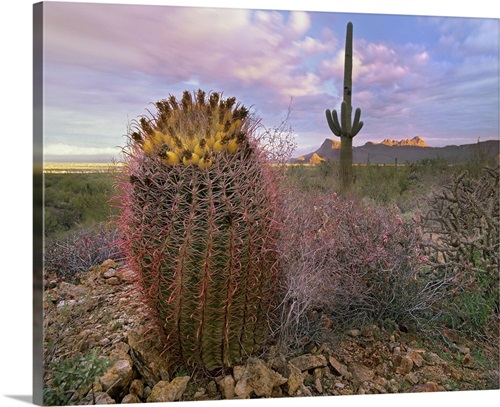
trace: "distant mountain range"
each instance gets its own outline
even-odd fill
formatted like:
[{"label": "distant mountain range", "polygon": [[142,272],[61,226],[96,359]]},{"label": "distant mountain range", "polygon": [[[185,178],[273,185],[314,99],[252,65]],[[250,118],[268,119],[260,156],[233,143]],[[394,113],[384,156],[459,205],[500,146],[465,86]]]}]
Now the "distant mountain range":
[{"label": "distant mountain range", "polygon": [[[499,140],[491,140],[479,142],[473,144],[459,145],[453,145],[442,147],[431,147],[421,138],[417,136],[411,139],[395,140],[385,139],[381,143],[367,142],[364,146],[353,147],[353,163],[360,164],[394,164],[396,160],[400,164],[419,161],[426,159],[442,158],[448,160],[453,163],[463,163],[480,156],[486,158],[496,158],[499,156],[500,144]],[[337,162],[340,161],[340,141],[329,139],[325,139],[323,143],[316,151],[291,160],[292,163],[309,163],[314,164],[323,161]]]}]

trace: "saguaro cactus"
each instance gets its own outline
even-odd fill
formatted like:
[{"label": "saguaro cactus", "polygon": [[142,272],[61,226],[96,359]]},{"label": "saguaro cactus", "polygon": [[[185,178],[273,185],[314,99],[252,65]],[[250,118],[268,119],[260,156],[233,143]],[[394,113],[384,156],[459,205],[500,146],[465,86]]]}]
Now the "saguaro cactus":
[{"label": "saguaro cactus", "polygon": [[173,97],[155,104],[158,112],[151,118],[143,117],[130,135],[120,201],[121,211],[119,222],[122,233],[122,251],[130,267],[135,273],[144,298],[163,331],[168,352],[182,363],[208,370],[229,367],[259,349],[265,339],[268,313],[273,305],[273,289],[277,272],[276,242],[278,226],[278,206],[272,167],[263,150],[254,139],[247,109],[236,103],[235,98],[223,99],[219,93],[206,94],[200,90],[194,96],[185,91],[180,101]]},{"label": "saguaro cactus", "polygon": [[341,139],[340,166],[340,171],[341,187],[344,191],[349,189],[352,185],[353,181],[352,162],[352,140],[359,132],[363,126],[363,122],[360,120],[361,112],[360,108],[356,109],[353,122],[351,124],[352,110],[352,106],[351,102],[352,96],[352,48],[353,26],[350,21],[347,25],[346,42],[345,47],[344,80],[343,101],[341,105],[340,118],[339,122],[337,111],[328,109],[326,111],[327,122],[332,132]]}]

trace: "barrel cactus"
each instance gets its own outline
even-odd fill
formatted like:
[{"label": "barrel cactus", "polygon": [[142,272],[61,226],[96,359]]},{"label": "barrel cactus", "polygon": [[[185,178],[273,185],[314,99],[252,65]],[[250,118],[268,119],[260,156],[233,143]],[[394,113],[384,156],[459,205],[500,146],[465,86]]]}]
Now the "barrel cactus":
[{"label": "barrel cactus", "polygon": [[180,100],[172,96],[155,104],[156,112],[136,120],[129,133],[124,151],[125,170],[120,184],[120,213],[118,221],[122,234],[121,247],[129,266],[135,273],[141,293],[161,328],[168,353],[183,364],[210,371],[231,366],[243,360],[261,347],[267,336],[268,316],[274,306],[274,288],[277,275],[277,254],[275,248],[278,226],[278,208],[275,177],[264,148],[254,139],[254,128],[248,110],[233,98],[223,98],[221,93],[206,93],[200,90],[193,93],[185,91]]}]

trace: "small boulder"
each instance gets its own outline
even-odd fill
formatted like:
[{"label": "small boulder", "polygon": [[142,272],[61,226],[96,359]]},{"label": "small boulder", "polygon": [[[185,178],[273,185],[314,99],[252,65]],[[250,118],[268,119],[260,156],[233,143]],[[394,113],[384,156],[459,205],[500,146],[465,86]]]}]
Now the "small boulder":
[{"label": "small boulder", "polygon": [[425,362],[422,354],[426,352],[424,350],[416,349],[409,349],[406,354],[406,356],[410,358],[415,366],[418,367],[422,367]]},{"label": "small boulder", "polygon": [[352,337],[357,337],[361,335],[361,331],[358,329],[352,329],[345,332],[346,334]]},{"label": "small boulder", "polygon": [[309,390],[303,383],[304,377],[300,369],[295,365],[289,362],[288,367],[289,374],[286,385],[286,390],[289,396],[310,396],[312,395]]},{"label": "small boulder", "polygon": [[411,393],[426,392],[434,392],[439,391],[439,387],[437,383],[433,382],[427,382],[427,383],[410,387],[407,391],[407,392]]},{"label": "small boulder", "polygon": [[239,398],[250,398],[252,393],[259,397],[271,397],[273,388],[287,382],[287,379],[268,367],[262,360],[254,358],[250,358],[244,367],[235,373],[235,378],[239,377],[234,389],[235,395]]},{"label": "small boulder", "polygon": [[309,370],[327,366],[327,362],[325,356],[321,355],[302,355],[294,358],[289,361],[303,372]]},{"label": "small boulder", "polygon": [[349,366],[349,370],[352,374],[353,381],[359,385],[360,384],[364,382],[372,381],[375,375],[374,371],[367,367],[361,364],[357,363],[353,363]]},{"label": "small boulder", "polygon": [[122,399],[121,404],[130,404],[141,403],[141,401],[139,397],[137,395],[133,394],[128,394]]},{"label": "small boulder", "polygon": [[176,401],[180,400],[187,386],[188,381],[191,380],[189,376],[175,377],[171,382],[165,381],[159,381],[153,388],[150,395],[147,399],[147,402],[169,402]]},{"label": "small boulder", "polygon": [[400,374],[404,375],[410,372],[413,368],[413,361],[410,357],[406,356],[405,356],[400,360],[399,365],[396,369],[396,372]]},{"label": "small boulder", "polygon": [[111,367],[99,380],[102,385],[103,391],[107,392],[112,397],[117,395],[125,388],[129,385],[132,379],[133,375],[133,367],[130,359],[124,359],[122,360],[117,360]]},{"label": "small boulder", "polygon": [[235,379],[230,375],[226,375],[218,381],[219,386],[225,399],[231,399],[235,398]]},{"label": "small boulder", "polygon": [[130,348],[129,353],[135,367],[143,379],[144,384],[151,387],[158,382],[162,380],[164,381],[169,379],[168,372],[169,365],[168,362],[168,355],[162,354],[163,350],[163,346],[159,339],[161,335],[157,334],[153,331],[148,331],[147,328],[138,327],[127,330],[127,341]]},{"label": "small boulder", "polygon": [[144,385],[141,380],[136,379],[131,382],[129,390],[130,394],[132,394],[137,396],[141,399],[144,395]]},{"label": "small boulder", "polygon": [[350,378],[351,374],[348,369],[347,366],[338,361],[333,355],[329,355],[329,362],[332,367],[333,367],[334,371],[345,378]]},{"label": "small boulder", "polygon": [[118,267],[118,264],[114,261],[111,259],[106,259],[100,266],[100,267],[102,271],[106,271],[111,268],[115,268]]},{"label": "small boulder", "polygon": [[[104,392],[99,392],[94,394],[95,400],[95,404],[99,405],[100,404],[116,404],[116,402],[108,393]],[[94,400],[93,400],[88,404],[94,404]]]},{"label": "small boulder", "polygon": [[102,276],[103,278],[107,279],[118,276],[117,275],[117,273],[116,269],[112,268],[110,268],[105,271],[103,271]]},{"label": "small boulder", "polygon": [[463,358],[462,363],[463,366],[468,368],[472,368],[475,366],[475,362],[473,357],[469,354],[471,353],[467,353]]}]

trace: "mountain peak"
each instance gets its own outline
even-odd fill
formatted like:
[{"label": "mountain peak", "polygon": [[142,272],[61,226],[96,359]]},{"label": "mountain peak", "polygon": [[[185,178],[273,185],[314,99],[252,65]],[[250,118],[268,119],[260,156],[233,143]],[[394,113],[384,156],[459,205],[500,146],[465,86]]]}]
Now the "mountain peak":
[{"label": "mountain peak", "polygon": [[326,138],[324,142],[322,144],[320,148],[321,149],[327,148],[328,149],[340,149],[341,143],[341,142],[330,138]]},{"label": "mountain peak", "polygon": [[421,138],[418,136],[416,136],[411,139],[403,139],[399,141],[398,140],[384,139],[380,144],[386,145],[389,146],[408,146],[425,147],[429,147],[425,141]]}]

